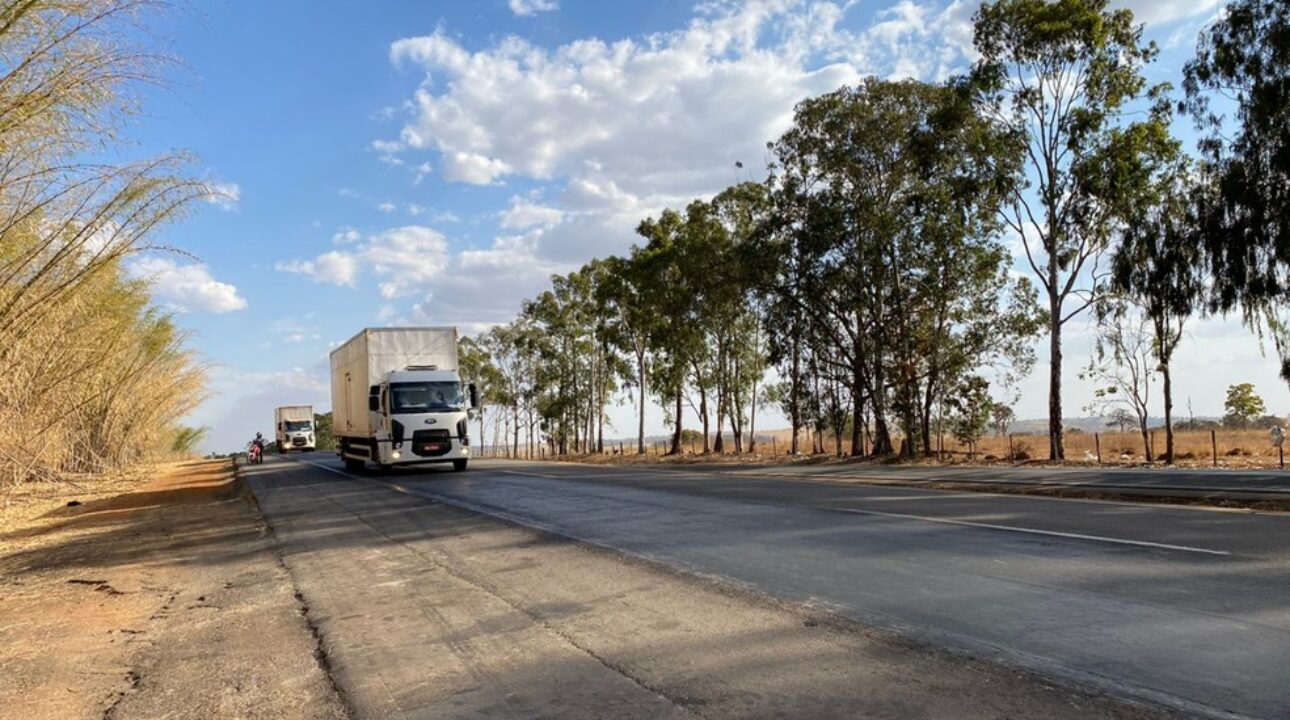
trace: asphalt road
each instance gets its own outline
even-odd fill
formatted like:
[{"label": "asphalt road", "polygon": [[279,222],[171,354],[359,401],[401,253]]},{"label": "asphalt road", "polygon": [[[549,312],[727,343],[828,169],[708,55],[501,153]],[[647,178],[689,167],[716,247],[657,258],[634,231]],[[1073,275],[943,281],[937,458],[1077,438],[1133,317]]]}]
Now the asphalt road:
[{"label": "asphalt road", "polygon": [[[703,577],[483,515],[407,491],[404,483],[353,479],[344,474],[272,458],[262,466],[242,469],[241,475],[252,490],[321,652],[316,656],[354,718],[465,719],[559,718],[563,720],[685,718],[716,720],[859,717],[910,720],[1038,718],[1049,720],[1158,720],[1178,713],[932,646],[891,632],[857,626],[831,613],[730,588]],[[490,481],[483,472],[462,480]]]},{"label": "asphalt road", "polygon": [[1097,491],[1139,490],[1149,493],[1172,493],[1206,495],[1258,496],[1282,500],[1290,498],[1290,471],[1159,468],[1054,468],[1032,467],[921,467],[860,465],[841,463],[818,464],[805,463],[796,465],[736,468],[713,466],[712,470],[751,476],[827,479],[853,481],[955,484],[974,484],[1069,487]]},{"label": "asphalt road", "polygon": [[[637,556],[791,602],[801,603],[945,648],[1198,713],[1273,718],[1290,717],[1290,689],[1285,680],[1290,661],[1290,516],[1161,506],[807,482],[708,469],[687,471],[475,460],[470,473],[429,470],[362,478]],[[319,472],[347,476],[333,460],[309,457]]]}]

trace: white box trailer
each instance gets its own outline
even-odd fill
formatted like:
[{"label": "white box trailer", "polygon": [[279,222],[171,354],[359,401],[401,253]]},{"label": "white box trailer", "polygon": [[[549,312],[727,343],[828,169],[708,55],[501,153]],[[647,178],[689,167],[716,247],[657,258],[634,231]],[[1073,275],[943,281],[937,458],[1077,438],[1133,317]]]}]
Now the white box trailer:
[{"label": "white box trailer", "polygon": [[463,386],[458,374],[457,331],[455,327],[411,327],[407,328],[366,328],[330,354],[333,429],[338,453],[350,469],[361,469],[368,461],[382,468],[406,464],[451,462],[456,470],[465,470],[469,456],[468,411],[478,403],[474,386]]},{"label": "white box trailer", "polygon": [[316,442],[313,407],[308,405],[275,407],[275,437],[279,453],[285,453],[293,450],[311,452],[316,449]]}]

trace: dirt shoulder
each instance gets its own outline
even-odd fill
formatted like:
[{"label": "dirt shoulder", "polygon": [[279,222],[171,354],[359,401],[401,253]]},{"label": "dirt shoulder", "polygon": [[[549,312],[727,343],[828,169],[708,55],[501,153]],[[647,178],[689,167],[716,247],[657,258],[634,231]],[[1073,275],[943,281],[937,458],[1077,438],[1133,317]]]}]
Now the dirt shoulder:
[{"label": "dirt shoulder", "polygon": [[[226,462],[176,464],[152,482],[128,486],[118,482],[109,493],[78,492],[70,497],[50,495],[26,501],[7,517],[0,536],[0,718],[30,720],[155,717],[344,718],[347,713],[316,656],[317,646],[290,581],[248,495],[243,492]],[[82,504],[67,506],[72,497]]]}]

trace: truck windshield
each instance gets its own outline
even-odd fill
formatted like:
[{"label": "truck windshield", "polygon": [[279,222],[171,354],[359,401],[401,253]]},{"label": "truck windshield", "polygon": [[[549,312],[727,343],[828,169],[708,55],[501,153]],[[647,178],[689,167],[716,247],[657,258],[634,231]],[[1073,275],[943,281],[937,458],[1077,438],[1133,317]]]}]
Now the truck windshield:
[{"label": "truck windshield", "polygon": [[396,414],[412,414],[449,411],[459,411],[465,409],[465,400],[460,382],[412,382],[412,383],[391,383],[391,413]]},{"label": "truck windshield", "polygon": [[311,421],[289,421],[289,420],[284,423],[286,432],[296,432],[307,431],[311,429]]}]

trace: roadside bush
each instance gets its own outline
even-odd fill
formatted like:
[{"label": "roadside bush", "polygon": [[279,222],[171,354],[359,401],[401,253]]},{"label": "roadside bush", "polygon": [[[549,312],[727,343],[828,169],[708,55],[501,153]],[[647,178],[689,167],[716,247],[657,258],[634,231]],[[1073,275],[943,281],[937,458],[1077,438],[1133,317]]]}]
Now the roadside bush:
[{"label": "roadside bush", "polygon": [[0,229],[0,483],[59,477],[61,473],[118,470],[168,450],[176,441],[176,423],[201,397],[203,374],[169,316],[151,307],[147,285],[130,278],[124,264],[131,255],[159,248],[150,240],[156,229],[211,192],[207,184],[180,176],[184,158],[169,156],[129,163],[110,162],[124,120],[138,110],[139,86],[157,79],[153,72],[165,63],[136,45],[146,37],[142,16],[163,3],[152,0],[30,0],[0,9]]}]

